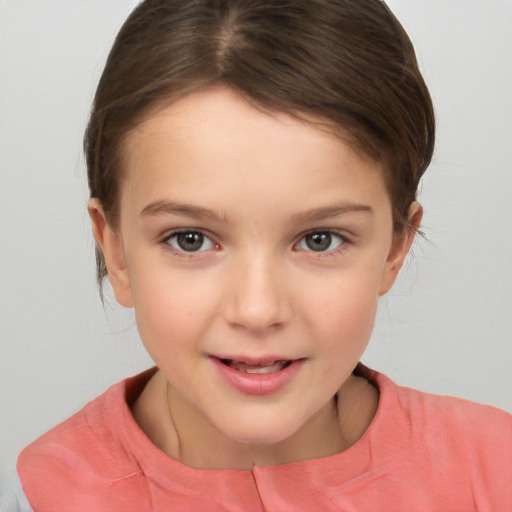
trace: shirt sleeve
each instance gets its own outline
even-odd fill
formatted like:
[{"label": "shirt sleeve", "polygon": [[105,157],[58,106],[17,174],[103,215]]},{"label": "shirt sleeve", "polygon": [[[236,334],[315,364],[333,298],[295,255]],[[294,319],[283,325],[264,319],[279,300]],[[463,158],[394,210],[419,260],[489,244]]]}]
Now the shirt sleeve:
[{"label": "shirt sleeve", "polygon": [[5,475],[2,474],[0,480],[0,512],[33,512],[33,511],[23,491],[20,480],[17,474],[15,472]]}]

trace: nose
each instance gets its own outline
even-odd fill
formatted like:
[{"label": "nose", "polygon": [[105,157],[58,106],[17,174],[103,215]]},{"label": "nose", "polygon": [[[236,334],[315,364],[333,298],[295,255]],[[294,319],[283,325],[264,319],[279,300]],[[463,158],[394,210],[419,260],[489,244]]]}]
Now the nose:
[{"label": "nose", "polygon": [[256,334],[260,334],[283,326],[289,321],[291,314],[291,306],[288,287],[286,283],[286,270],[270,257],[262,255],[254,256],[243,258],[231,270],[229,278],[231,280],[230,295],[225,312],[227,322],[234,327],[241,328]]}]

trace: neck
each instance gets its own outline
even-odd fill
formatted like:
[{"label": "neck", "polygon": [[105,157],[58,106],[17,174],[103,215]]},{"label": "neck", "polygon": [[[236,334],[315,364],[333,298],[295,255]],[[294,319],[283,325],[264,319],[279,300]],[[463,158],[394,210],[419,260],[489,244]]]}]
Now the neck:
[{"label": "neck", "polygon": [[172,451],[169,455],[190,467],[201,469],[219,469],[250,470],[255,466],[271,466],[328,456],[343,450],[337,417],[337,407],[334,399],[327,404],[297,431],[285,440],[272,444],[240,443],[225,436],[210,423],[204,421],[204,418],[196,416],[196,410],[184,408],[182,402],[174,394],[172,389],[168,389],[169,402],[172,413],[175,443]]}]

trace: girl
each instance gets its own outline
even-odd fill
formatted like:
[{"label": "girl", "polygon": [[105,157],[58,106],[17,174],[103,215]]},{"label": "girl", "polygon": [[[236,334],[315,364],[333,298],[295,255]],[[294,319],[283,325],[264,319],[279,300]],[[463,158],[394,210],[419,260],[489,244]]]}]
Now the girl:
[{"label": "girl", "polygon": [[108,275],[118,303],[134,309],[141,338],[157,367],[118,384],[23,451],[17,465],[22,486],[33,510],[506,510],[512,507],[512,463],[506,455],[512,448],[512,419],[506,412],[398,387],[384,376],[359,364],[372,330],[378,299],[392,287],[420,223],[423,210],[415,198],[419,180],[430,162],[434,145],[433,107],[406,33],[380,0],[194,1],[147,0],[137,7],[118,34],[98,87],[85,140],[90,192],[89,212],[96,241],[99,283]]}]

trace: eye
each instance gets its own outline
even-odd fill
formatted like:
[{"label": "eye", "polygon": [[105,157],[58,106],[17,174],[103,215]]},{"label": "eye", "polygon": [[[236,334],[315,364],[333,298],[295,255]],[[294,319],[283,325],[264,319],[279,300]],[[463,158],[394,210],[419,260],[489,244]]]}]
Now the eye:
[{"label": "eye", "polygon": [[298,243],[298,248],[301,250],[317,252],[328,252],[337,249],[346,242],[345,238],[336,232],[330,231],[315,231],[306,234]]},{"label": "eye", "polygon": [[216,245],[213,241],[200,231],[188,230],[181,230],[173,233],[165,239],[165,242],[179,252],[185,252],[189,253],[206,251],[215,247]]}]

